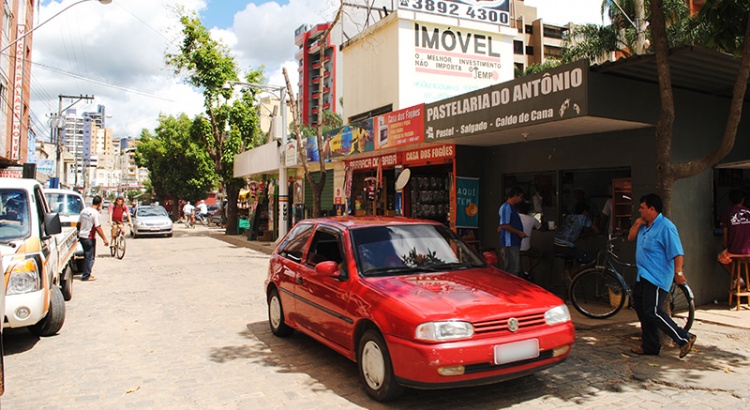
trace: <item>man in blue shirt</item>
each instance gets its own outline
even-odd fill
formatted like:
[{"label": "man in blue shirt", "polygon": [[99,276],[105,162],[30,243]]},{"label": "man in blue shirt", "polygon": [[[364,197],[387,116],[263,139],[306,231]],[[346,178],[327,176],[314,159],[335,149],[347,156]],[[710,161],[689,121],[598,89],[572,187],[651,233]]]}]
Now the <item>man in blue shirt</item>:
[{"label": "man in blue shirt", "polygon": [[676,227],[672,222],[661,214],[663,205],[660,197],[654,193],[641,197],[639,210],[640,216],[631,228],[628,237],[630,241],[637,240],[636,253],[636,262],[638,270],[637,281],[633,291],[633,302],[642,328],[642,345],[630,349],[635,354],[658,355],[661,347],[658,330],[662,331],[680,346],[680,358],[685,357],[692,349],[696,336],[679,327],[661,307],[668,293],[673,281],[678,284],[687,283],[683,273],[684,253]]},{"label": "man in blue shirt", "polygon": [[500,240],[500,248],[504,261],[504,270],[512,274],[518,276],[520,271],[520,250],[521,240],[527,236],[523,231],[523,226],[516,207],[519,204],[523,201],[523,191],[518,187],[514,187],[509,191],[507,200],[501,206],[499,210],[499,225],[498,229]]}]

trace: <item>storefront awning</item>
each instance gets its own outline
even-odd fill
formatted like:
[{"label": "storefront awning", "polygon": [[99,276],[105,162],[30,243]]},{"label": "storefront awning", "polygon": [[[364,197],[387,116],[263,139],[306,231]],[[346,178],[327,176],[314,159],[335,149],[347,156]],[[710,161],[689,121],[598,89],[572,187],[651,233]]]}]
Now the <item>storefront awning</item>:
[{"label": "storefront awning", "polygon": [[243,178],[266,173],[277,172],[281,165],[279,148],[276,140],[264,145],[239,154],[235,156],[233,173],[235,178]]}]

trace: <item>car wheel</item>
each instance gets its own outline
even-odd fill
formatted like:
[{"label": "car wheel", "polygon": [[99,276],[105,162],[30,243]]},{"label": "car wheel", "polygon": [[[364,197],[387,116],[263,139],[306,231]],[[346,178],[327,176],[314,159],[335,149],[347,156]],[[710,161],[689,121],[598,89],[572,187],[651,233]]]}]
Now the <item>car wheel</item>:
[{"label": "car wheel", "polygon": [[59,287],[53,285],[51,291],[51,297],[49,309],[46,316],[41,321],[34,325],[29,327],[29,331],[34,335],[43,337],[55,335],[62,328],[65,317],[65,304],[63,295]]},{"label": "car wheel", "polygon": [[284,313],[281,301],[277,289],[272,289],[268,297],[268,313],[270,329],[275,336],[280,337],[288,337],[293,333],[293,329],[285,324]]},{"label": "car wheel", "polygon": [[402,395],[404,391],[404,387],[396,383],[392,364],[387,346],[381,334],[375,330],[371,329],[365,332],[359,343],[358,356],[357,360],[358,364],[360,377],[365,387],[367,394],[376,400],[382,402],[392,400]]},{"label": "car wheel", "polygon": [[77,259],[75,262],[76,267],[76,271],[79,273],[82,273],[84,269],[84,259]]},{"label": "car wheel", "polygon": [[63,273],[63,276],[61,280],[61,290],[64,300],[68,301],[72,299],[73,292],[72,289],[73,275],[71,266],[67,266]]},{"label": "car wheel", "polygon": [[171,237],[174,235],[171,233],[169,233],[165,236],[167,237]]}]

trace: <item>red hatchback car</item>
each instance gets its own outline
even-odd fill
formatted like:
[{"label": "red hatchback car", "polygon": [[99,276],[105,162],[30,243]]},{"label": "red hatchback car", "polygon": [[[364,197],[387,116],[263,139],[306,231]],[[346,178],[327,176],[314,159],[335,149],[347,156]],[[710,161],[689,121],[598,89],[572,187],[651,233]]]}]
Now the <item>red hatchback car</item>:
[{"label": "red hatchback car", "polygon": [[279,244],[271,258],[268,277],[265,283],[270,327],[274,335],[283,337],[299,330],[356,362],[367,393],[376,400],[385,401],[398,397],[406,387],[429,389],[479,385],[516,378],[559,364],[567,358],[574,341],[574,329],[568,309],[558,297],[531,283],[490,266],[446,226],[430,221],[401,218],[337,218],[305,220],[297,224]]}]

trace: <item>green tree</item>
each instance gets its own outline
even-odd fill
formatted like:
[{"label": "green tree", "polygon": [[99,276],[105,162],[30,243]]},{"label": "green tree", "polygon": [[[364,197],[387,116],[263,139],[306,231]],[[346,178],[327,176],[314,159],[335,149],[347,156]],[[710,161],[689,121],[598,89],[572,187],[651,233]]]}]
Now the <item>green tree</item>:
[{"label": "green tree", "polygon": [[[185,14],[181,18],[183,40],[178,53],[165,55],[166,64],[173,68],[176,74],[184,74],[187,83],[203,92],[205,113],[194,120],[191,133],[197,142],[208,154],[212,160],[215,171],[227,193],[227,234],[237,234],[237,202],[239,191],[246,183],[243,179],[234,177],[233,173],[234,159],[236,155],[259,144],[261,140],[255,103],[256,89],[242,89],[239,98],[230,101],[234,90],[222,88],[227,82],[239,80],[240,75],[234,59],[226,46],[212,39],[209,31],[195,14]],[[259,69],[250,69],[244,76],[245,81],[255,83],[263,83],[263,67]]]},{"label": "green tree", "polygon": [[529,66],[523,71],[520,70],[516,67],[514,70],[515,78],[517,78],[543,72],[561,65],[561,61],[553,58],[545,60],[542,64],[533,64]]},{"label": "green tree", "polygon": [[[171,196],[175,198],[184,198],[192,201],[203,198],[215,186],[216,176],[212,159],[196,140],[195,136],[192,132],[194,122],[183,113],[179,117],[160,115],[157,126],[153,134],[146,130],[142,131],[140,142],[136,148],[135,159],[137,165],[149,169],[151,185],[158,196]],[[173,214],[177,217],[178,211],[175,207]]]}]

